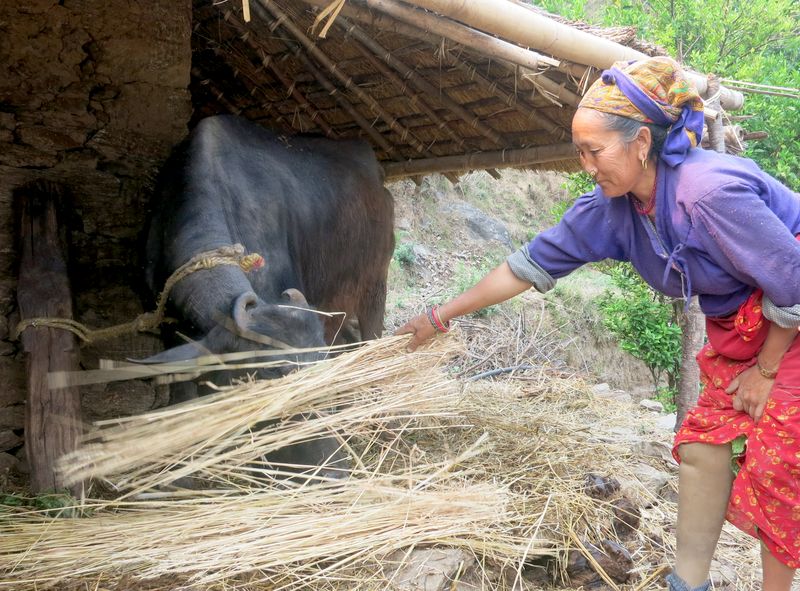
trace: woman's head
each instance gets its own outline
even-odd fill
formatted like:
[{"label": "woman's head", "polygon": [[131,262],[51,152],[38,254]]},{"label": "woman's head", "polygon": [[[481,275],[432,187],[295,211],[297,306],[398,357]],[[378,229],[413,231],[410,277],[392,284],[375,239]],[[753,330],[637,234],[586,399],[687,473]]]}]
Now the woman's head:
[{"label": "woman's head", "polygon": [[590,88],[581,101],[576,118],[591,119],[584,111],[594,111],[603,115],[605,129],[619,132],[627,146],[646,129],[651,141],[650,153],[663,158],[668,165],[675,166],[682,162],[688,151],[699,142],[703,126],[703,103],[696,89],[676,62],[670,58],[657,57],[635,62],[619,62],[609,70],[604,71],[600,78]]},{"label": "woman's head", "polygon": [[664,143],[668,129],[649,123],[645,123],[626,117],[586,108],[579,108],[573,120],[572,135],[583,168],[597,181],[606,196],[620,196],[632,191],[641,179],[648,163],[653,165]]}]

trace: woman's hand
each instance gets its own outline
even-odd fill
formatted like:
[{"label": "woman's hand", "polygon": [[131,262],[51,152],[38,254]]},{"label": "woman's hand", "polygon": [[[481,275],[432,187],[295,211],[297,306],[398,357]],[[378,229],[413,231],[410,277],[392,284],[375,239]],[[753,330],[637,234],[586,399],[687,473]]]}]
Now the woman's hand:
[{"label": "woman's hand", "polygon": [[437,332],[428,318],[427,314],[423,313],[413,318],[401,327],[394,333],[397,335],[410,334],[412,337],[407,345],[407,349],[410,353],[415,350],[421,345],[433,337]]},{"label": "woman's hand", "polygon": [[761,418],[771,390],[774,383],[774,379],[769,379],[762,376],[757,366],[754,365],[741,373],[732,381],[726,390],[727,394],[735,394],[732,401],[734,409],[744,411],[753,418],[754,422],[758,423]]}]

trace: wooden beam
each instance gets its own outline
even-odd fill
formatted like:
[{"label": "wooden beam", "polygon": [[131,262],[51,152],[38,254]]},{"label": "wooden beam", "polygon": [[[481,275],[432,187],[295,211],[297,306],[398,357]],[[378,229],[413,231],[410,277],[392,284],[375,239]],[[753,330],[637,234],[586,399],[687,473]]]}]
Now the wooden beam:
[{"label": "wooden beam", "polygon": [[382,163],[387,179],[392,179],[411,176],[435,173],[495,168],[521,167],[559,161],[576,159],[575,147],[570,143],[561,143],[521,149],[493,151],[425,159],[408,160],[401,162],[386,162]]},{"label": "wooden beam", "polygon": [[[74,335],[66,330],[41,326],[29,325],[21,330],[21,339],[26,358],[28,386],[25,425],[25,442],[30,470],[30,485],[33,493],[66,489],[57,468],[57,460],[63,455],[76,449],[81,430],[80,391],[74,387],[51,390],[48,386],[48,372],[79,371],[79,350]],[[15,192],[18,215],[20,266],[17,291],[17,299],[21,321],[43,318],[72,318],[72,298],[65,254],[66,250],[57,212],[64,191],[56,185],[40,182],[22,187]],[[70,490],[77,495],[81,487],[80,482]]]}]

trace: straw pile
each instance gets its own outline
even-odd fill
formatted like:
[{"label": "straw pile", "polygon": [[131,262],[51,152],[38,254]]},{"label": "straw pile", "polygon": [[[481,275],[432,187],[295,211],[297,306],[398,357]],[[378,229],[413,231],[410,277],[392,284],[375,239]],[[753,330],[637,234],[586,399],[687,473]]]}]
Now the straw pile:
[{"label": "straw pile", "polygon": [[[72,476],[101,478],[124,491],[115,501],[85,502],[82,519],[54,519],[37,512],[8,509],[0,513],[0,585],[25,590],[51,582],[82,584],[104,589],[172,589],[186,587],[206,589],[390,589],[393,575],[384,565],[404,561],[419,547],[452,547],[476,558],[479,567],[457,575],[448,589],[541,589],[553,582],[576,588],[570,580],[577,560],[584,559],[598,571],[606,589],[659,589],[658,573],[674,554],[673,524],[675,507],[640,484],[632,472],[633,459],[664,468],[662,460],[636,458],[631,444],[653,438],[643,417],[630,407],[593,399],[585,383],[541,368],[510,379],[458,384],[443,372],[446,357],[460,349],[455,339],[446,338],[416,354],[404,353],[405,339],[385,339],[275,382],[242,384],[194,404],[98,427],[72,461]],[[342,434],[356,467],[348,480],[264,481],[272,468],[258,464],[258,456],[283,437],[301,439],[330,430]],[[756,589],[752,569],[743,558],[756,550],[744,537],[727,529],[718,555],[737,568],[737,589]],[[597,564],[592,550],[606,539],[621,543],[633,554],[631,579],[623,584]],[[614,501],[623,495],[642,511],[642,525],[621,539],[614,527]],[[588,472],[617,478],[623,489],[609,498],[592,498],[585,492]],[[155,489],[178,475],[201,475],[213,487],[205,491],[170,492]],[[308,408],[320,412],[308,425],[280,420]],[[267,419],[279,421],[261,432],[246,428]]]}]

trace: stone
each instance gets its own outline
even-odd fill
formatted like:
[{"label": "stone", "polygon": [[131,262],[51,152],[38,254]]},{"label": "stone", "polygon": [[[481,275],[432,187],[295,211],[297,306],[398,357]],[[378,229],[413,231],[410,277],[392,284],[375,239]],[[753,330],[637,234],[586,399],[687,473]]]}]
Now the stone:
[{"label": "stone", "polygon": [[624,403],[628,403],[632,402],[631,396],[623,390],[616,389],[612,389],[609,384],[605,383],[595,384],[591,389],[591,393],[595,398],[607,400],[613,400]]},{"label": "stone", "polygon": [[621,537],[627,536],[635,532],[639,527],[641,520],[641,511],[635,503],[626,497],[621,497],[611,502],[614,518],[612,522],[612,526],[617,535]]},{"label": "stone", "polygon": [[677,483],[673,481],[669,481],[663,485],[659,491],[659,497],[667,502],[678,504],[678,498]]},{"label": "stone", "polygon": [[451,584],[457,573],[462,574],[471,569],[475,562],[474,555],[458,549],[437,549],[418,549],[406,556],[405,552],[398,552],[384,562],[384,573],[388,583],[387,588],[396,591],[449,591]]},{"label": "stone", "polygon": [[637,463],[631,466],[631,471],[642,486],[655,497],[658,496],[662,488],[671,478],[670,474],[659,470],[647,464],[641,463]]},{"label": "stone", "polygon": [[656,394],[656,391],[652,385],[647,386],[636,386],[631,388],[630,392],[632,396],[637,403],[644,399],[653,399]]},{"label": "stone", "polygon": [[17,133],[22,143],[33,147],[47,153],[57,152],[76,148],[81,146],[86,138],[86,133],[74,131],[69,132],[63,128],[57,130],[42,126],[21,126],[17,129]]},{"label": "stone", "polygon": [[9,429],[0,430],[0,452],[4,452],[16,447],[23,442],[22,438],[20,437],[13,431]]},{"label": "stone", "polygon": [[604,476],[593,473],[587,473],[584,477],[584,492],[590,497],[598,499],[604,499],[609,497],[620,490],[620,482],[614,478],[609,476]]},{"label": "stone", "polygon": [[461,201],[454,201],[442,207],[440,211],[445,215],[461,218],[472,235],[483,240],[498,242],[508,247],[509,249],[513,247],[509,231],[503,223],[489,216],[484,212],[468,203]]},{"label": "stone", "polygon": [[[633,561],[631,555],[625,548],[610,540],[603,540],[599,548],[587,541],[582,541],[583,545],[595,561],[615,583],[623,583],[628,581],[633,567]],[[600,576],[586,557],[579,550],[575,549],[569,552],[566,569],[571,588],[580,588],[597,590],[607,588]]]},{"label": "stone", "polygon": [[44,152],[36,148],[27,145],[13,144],[5,144],[0,152],[0,164],[18,168],[47,168],[55,166],[58,161],[58,156],[54,153]]},{"label": "stone", "polygon": [[[0,427],[18,428],[22,425],[3,425],[4,421],[2,419],[4,408],[13,405],[24,403],[26,399],[27,392],[25,366],[24,362],[8,355],[0,355],[0,374],[3,380],[3,386],[0,390]],[[10,343],[3,342],[3,345],[10,345]]]},{"label": "stone", "polygon": [[18,461],[18,463],[16,468],[19,473],[24,474],[30,474],[30,467],[28,463],[27,455],[27,451],[24,445],[20,447],[14,455]]},{"label": "stone", "polygon": [[664,409],[662,403],[654,400],[648,399],[642,399],[639,404],[641,408],[654,412],[663,413]]},{"label": "stone", "polygon": [[675,412],[670,414],[662,415],[657,418],[655,423],[658,429],[665,431],[673,432],[676,430],[676,426],[677,416]]},{"label": "stone", "polygon": [[25,404],[15,404],[4,408],[0,408],[0,429],[23,429],[25,421]]},{"label": "stone", "polygon": [[739,578],[735,568],[728,564],[723,564],[716,560],[713,560],[710,569],[710,578],[715,589],[729,586],[735,589]]},{"label": "stone", "polygon": [[0,128],[13,131],[16,125],[15,114],[11,113],[0,112]]},{"label": "stone", "polygon": [[0,453],[0,480],[11,471],[17,471],[18,466],[19,462],[16,457],[10,454],[6,453]]},{"label": "stone", "polygon": [[641,441],[636,443],[631,447],[631,451],[636,455],[643,457],[648,457],[662,460],[669,465],[677,466],[677,462],[672,455],[672,447],[666,443],[655,441]]}]

